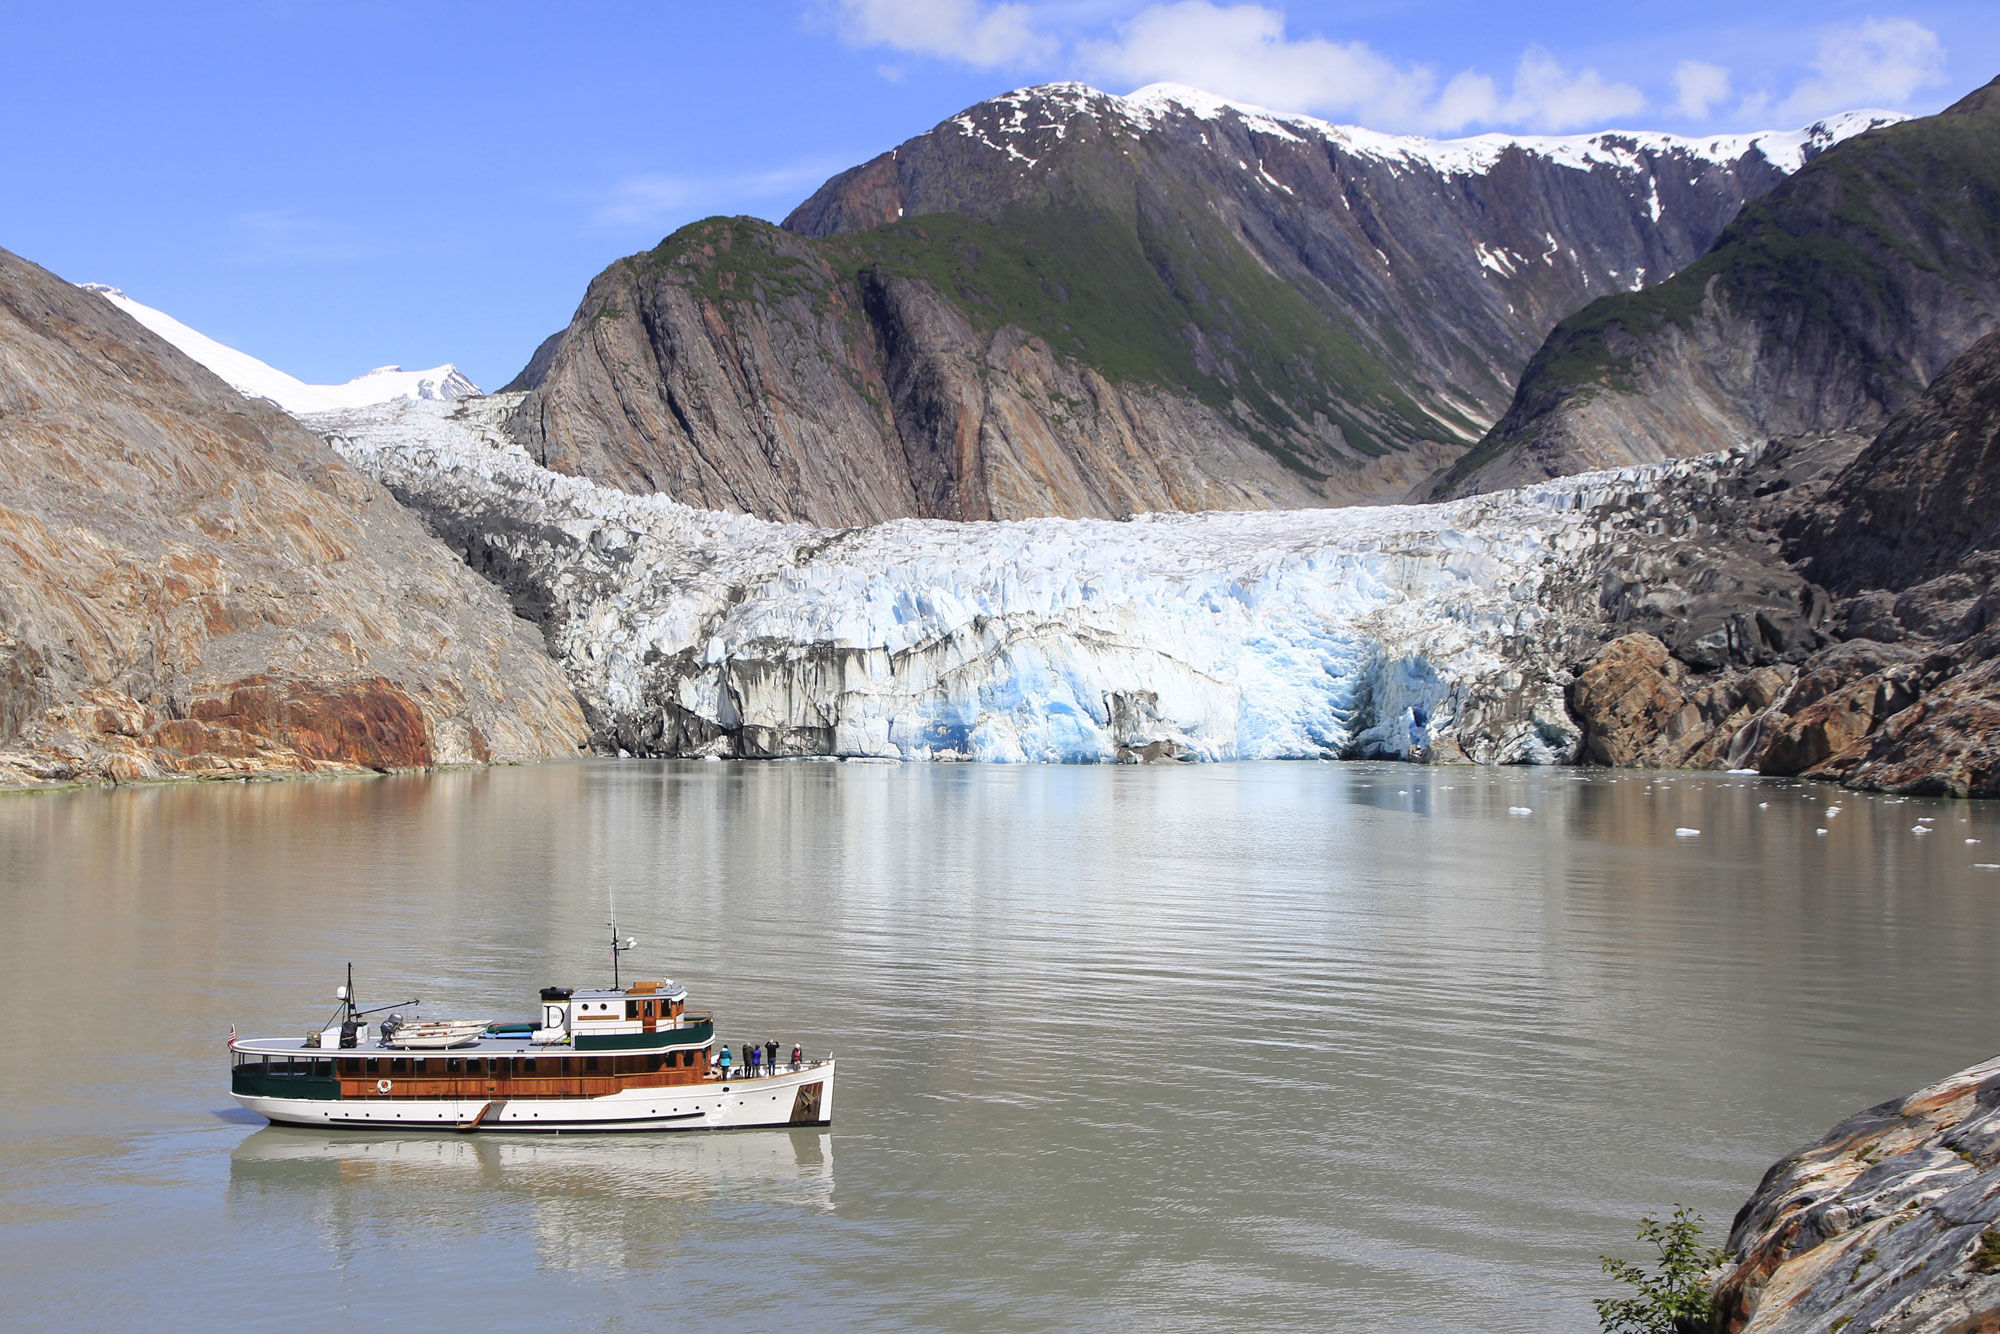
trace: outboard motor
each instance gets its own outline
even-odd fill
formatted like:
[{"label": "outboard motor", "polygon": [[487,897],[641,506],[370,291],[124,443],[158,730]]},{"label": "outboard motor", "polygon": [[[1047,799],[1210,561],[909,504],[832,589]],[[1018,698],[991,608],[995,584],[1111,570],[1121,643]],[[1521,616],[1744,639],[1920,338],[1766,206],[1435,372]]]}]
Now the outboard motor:
[{"label": "outboard motor", "polygon": [[403,1017],[398,1013],[391,1013],[388,1017],[379,1027],[381,1043],[385,1046],[389,1045],[391,1039],[403,1024]]}]

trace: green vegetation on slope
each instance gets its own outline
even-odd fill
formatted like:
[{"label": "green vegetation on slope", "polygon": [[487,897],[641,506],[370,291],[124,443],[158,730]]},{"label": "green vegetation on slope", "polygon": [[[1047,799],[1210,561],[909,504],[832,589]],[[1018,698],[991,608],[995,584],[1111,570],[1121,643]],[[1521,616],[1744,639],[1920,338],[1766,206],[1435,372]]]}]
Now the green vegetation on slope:
[{"label": "green vegetation on slope", "polygon": [[1704,257],[1674,277],[1641,291],[1602,298],[1560,323],[1522,381],[1537,373],[1559,389],[1631,391],[1632,356],[1615,352],[1613,331],[1622,330],[1643,340],[1668,324],[1689,328],[1711,291],[1732,309],[1787,309],[1809,324],[1878,324],[1893,317],[1901,293],[1892,266],[1899,263],[1933,274],[1945,274],[1968,257],[2000,252],[2000,94],[1988,88],[1943,115],[1876,129],[1825,152],[1774,192],[1745,206]]},{"label": "green vegetation on slope", "polygon": [[1910,322],[1911,283],[1917,275],[1949,279],[1988,271],[2000,250],[2000,80],[1937,116],[1881,127],[1831,148],[1769,194],[1748,204],[1701,259],[1667,280],[1639,291],[1601,298],[1558,324],[1525,369],[1514,405],[1500,424],[1438,483],[1440,495],[1530,437],[1565,402],[1580,402],[1600,393],[1640,393],[1637,373],[1648,348],[1669,325],[1688,331],[1711,302],[1723,310],[1764,320],[1784,337],[1830,336],[1888,397],[1920,390],[1904,363],[1889,352]]},{"label": "green vegetation on slope", "polygon": [[[954,214],[928,214],[870,231],[808,239],[748,218],[708,219],[685,227],[652,250],[620,263],[634,281],[671,274],[718,307],[747,304],[779,318],[794,298],[807,303],[797,313],[822,317],[837,285],[849,309],[860,310],[863,282],[891,278],[919,279],[955,303],[972,327],[986,334],[1010,325],[1045,341],[1058,356],[1095,370],[1114,383],[1152,385],[1197,399],[1236,421],[1246,435],[1295,471],[1317,478],[1337,454],[1306,453],[1315,415],[1335,424],[1352,450],[1379,455],[1415,439],[1438,439],[1440,426],[1403,388],[1392,364],[1407,347],[1372,348],[1354,329],[1337,326],[1233,239],[1197,238],[1133,215],[1053,208],[1020,211],[993,225]],[[1440,414],[1470,430],[1454,411]]]}]

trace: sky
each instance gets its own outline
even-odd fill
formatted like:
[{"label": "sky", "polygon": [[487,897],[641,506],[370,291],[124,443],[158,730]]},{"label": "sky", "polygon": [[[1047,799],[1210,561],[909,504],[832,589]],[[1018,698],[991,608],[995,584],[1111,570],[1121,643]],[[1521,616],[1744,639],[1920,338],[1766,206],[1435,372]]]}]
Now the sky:
[{"label": "sky", "polygon": [[1641,128],[1689,132],[1798,127],[1833,111],[1869,106],[1926,114],[2000,75],[2000,29],[1990,0],[1901,5],[1683,0],[1671,6],[1582,3],[1223,3],[1216,0],[839,0],[714,4],[688,0],[481,1],[249,0],[41,5],[0,1],[0,116],[10,144],[0,188],[0,244],[75,281],[102,281],[309,382],[336,382],[391,362],[413,368],[453,361],[487,389],[509,380],[544,336],[564,326],[596,271],[705,215],[747,213],[777,221],[828,176],[886,150],[980,100],[1028,84],[1073,78],[1120,94],[1161,79],[1345,123],[1430,135]]}]

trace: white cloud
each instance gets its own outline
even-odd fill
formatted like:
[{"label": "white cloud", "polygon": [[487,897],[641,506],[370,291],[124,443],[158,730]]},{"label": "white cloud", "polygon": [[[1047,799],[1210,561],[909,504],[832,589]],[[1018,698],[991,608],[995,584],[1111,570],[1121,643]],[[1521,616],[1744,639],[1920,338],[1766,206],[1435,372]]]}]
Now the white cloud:
[{"label": "white cloud", "polygon": [[1500,101],[1494,80],[1485,75],[1465,71],[1454,77],[1438,96],[1427,122],[1426,128],[1455,129],[1474,124],[1491,122],[1497,116]]},{"label": "white cloud", "polygon": [[598,223],[619,230],[656,228],[720,208],[738,208],[750,203],[783,198],[789,205],[843,168],[843,164],[817,159],[758,172],[724,176],[694,176],[674,174],[643,174],[628,176],[614,183],[597,202],[593,215]]},{"label": "white cloud", "polygon": [[1423,66],[1399,66],[1363,43],[1287,37],[1283,13],[1257,4],[1218,5],[1206,0],[1178,0],[1152,5],[1117,26],[1115,40],[1081,43],[1078,55],[1095,77],[1129,86],[1158,81],[1186,83],[1223,96],[1283,109],[1358,116],[1376,123],[1432,123],[1435,73]]},{"label": "white cloud", "polygon": [[1033,11],[1026,5],[1014,3],[987,4],[977,0],[840,0],[839,25],[843,38],[857,46],[882,46],[911,54],[948,58],[981,68],[1015,65],[1053,55],[1058,45],[1035,27]]},{"label": "white cloud", "polygon": [[1594,68],[1573,72],[1564,69],[1546,49],[1531,46],[1523,55],[1516,71],[1513,93],[1496,118],[1504,123],[1543,130],[1601,129],[1617,117],[1635,114],[1646,106],[1645,96],[1631,84],[1607,82]]},{"label": "white cloud", "polygon": [[1696,60],[1684,60],[1676,68],[1673,74],[1678,110],[1683,117],[1693,120],[1705,119],[1713,107],[1729,96],[1731,81],[1730,72],[1721,66]]},{"label": "white cloud", "polygon": [[1821,37],[1810,75],[1780,105],[1780,114],[1804,121],[1842,110],[1877,106],[1900,107],[1919,91],[1942,82],[1945,76],[1943,49],[1935,33],[1910,19],[1869,19],[1851,27],[1827,32]]},{"label": "white cloud", "polygon": [[1547,50],[1532,46],[1520,59],[1510,92],[1503,97],[1494,78],[1472,71],[1461,72],[1439,89],[1436,71],[1422,64],[1399,65],[1364,43],[1288,36],[1283,12],[1258,4],[1219,5],[1211,0],[1177,0],[1150,6],[1117,26],[1115,40],[1080,43],[1077,54],[1094,77],[1127,86],[1156,81],[1184,82],[1227,97],[1274,107],[1356,119],[1375,128],[1448,132],[1486,123],[1545,130],[1599,128],[1611,118],[1632,114],[1646,106],[1644,95],[1633,85],[1608,81],[1595,70],[1566,71]]}]

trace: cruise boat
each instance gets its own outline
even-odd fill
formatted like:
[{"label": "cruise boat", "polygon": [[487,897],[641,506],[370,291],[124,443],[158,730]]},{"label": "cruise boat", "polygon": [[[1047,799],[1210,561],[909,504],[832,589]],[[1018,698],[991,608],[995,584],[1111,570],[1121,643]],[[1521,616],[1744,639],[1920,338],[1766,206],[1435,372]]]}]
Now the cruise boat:
[{"label": "cruise boat", "polygon": [[[404,1020],[393,1013],[377,1024],[369,1018],[395,1007],[361,1008],[354,998],[351,964],[334,1020],[300,1038],[230,1038],[231,1093],[244,1108],[275,1123],[319,1127],[535,1132],[696,1130],[831,1124],[835,1059],[805,1060],[734,1070],[716,1046],[713,1016],[686,1010],[687,991],[670,981],[642,981],[605,990],[543,988],[538,1017],[522,1021]],[[613,959],[632,944],[614,936]]]}]

